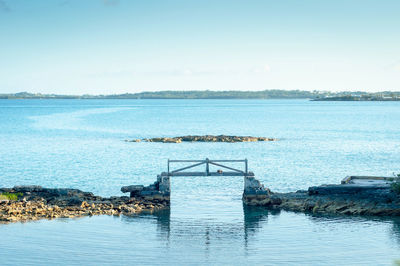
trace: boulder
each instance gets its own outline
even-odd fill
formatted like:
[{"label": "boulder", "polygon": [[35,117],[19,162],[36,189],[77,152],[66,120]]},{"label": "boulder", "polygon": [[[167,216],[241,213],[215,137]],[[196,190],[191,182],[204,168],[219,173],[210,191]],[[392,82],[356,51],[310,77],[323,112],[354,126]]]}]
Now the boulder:
[{"label": "boulder", "polygon": [[121,192],[125,193],[130,192],[139,192],[143,190],[144,188],[144,186],[142,185],[131,185],[129,186],[125,186],[121,187]]}]

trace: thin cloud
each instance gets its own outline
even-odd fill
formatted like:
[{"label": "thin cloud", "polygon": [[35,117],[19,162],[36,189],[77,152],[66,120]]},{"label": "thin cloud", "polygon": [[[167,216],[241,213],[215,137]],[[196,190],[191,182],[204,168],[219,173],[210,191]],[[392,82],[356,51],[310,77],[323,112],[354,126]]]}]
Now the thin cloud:
[{"label": "thin cloud", "polygon": [[400,72],[400,60],[398,61],[394,64],[393,69]]},{"label": "thin cloud", "polygon": [[11,10],[10,8],[4,0],[0,0],[0,11],[6,12],[10,12]]},{"label": "thin cloud", "polygon": [[210,75],[220,73],[216,71],[206,70],[200,70],[188,68],[178,68],[174,69],[172,68],[170,69],[162,69],[151,71],[137,71],[136,73],[141,75],[160,76],[197,76]]},{"label": "thin cloud", "polygon": [[158,72],[165,75],[178,76],[199,76],[215,74],[217,73],[217,71],[207,70],[202,70],[187,68],[183,68],[185,69],[179,69],[169,70]]},{"label": "thin cloud", "polygon": [[83,76],[90,78],[116,78],[131,77],[135,75],[136,74],[134,71],[123,69],[111,69],[113,70],[108,70],[95,72],[91,72]]},{"label": "thin cloud", "polygon": [[196,77],[221,75],[226,76],[239,75],[253,73],[253,74],[262,75],[270,72],[270,66],[266,64],[256,68],[232,69],[207,69],[185,68],[176,68],[152,70],[124,69],[117,68],[113,69],[108,69],[87,73],[84,77],[93,78],[114,78],[146,76],[159,76],[182,77]]},{"label": "thin cloud", "polygon": [[389,71],[400,71],[400,60],[396,61],[395,62],[388,65],[384,66],[384,70]]},{"label": "thin cloud", "polygon": [[266,64],[261,67],[257,67],[252,70],[253,73],[260,74],[267,73],[271,71],[271,67],[267,64]]}]

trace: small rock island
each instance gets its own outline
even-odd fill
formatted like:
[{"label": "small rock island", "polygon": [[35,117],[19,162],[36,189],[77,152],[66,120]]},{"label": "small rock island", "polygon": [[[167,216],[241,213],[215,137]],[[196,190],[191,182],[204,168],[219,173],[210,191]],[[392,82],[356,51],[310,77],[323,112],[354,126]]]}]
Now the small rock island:
[{"label": "small rock island", "polygon": [[165,137],[149,138],[141,139],[125,140],[128,142],[138,142],[142,141],[149,142],[175,143],[188,142],[225,142],[229,143],[242,142],[246,142],[269,141],[276,141],[279,139],[273,138],[262,137],[242,136],[216,135],[204,135],[200,136],[192,135],[187,136],[169,137]]}]

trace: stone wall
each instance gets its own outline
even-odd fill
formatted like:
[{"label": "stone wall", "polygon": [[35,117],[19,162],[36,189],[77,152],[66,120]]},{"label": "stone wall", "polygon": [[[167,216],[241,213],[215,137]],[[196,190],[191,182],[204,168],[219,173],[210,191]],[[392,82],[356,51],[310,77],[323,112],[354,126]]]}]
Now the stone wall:
[{"label": "stone wall", "polygon": [[124,193],[130,192],[130,197],[143,198],[147,200],[151,200],[156,199],[161,200],[170,201],[170,177],[164,171],[161,175],[157,175],[157,180],[152,184],[148,186],[139,185],[135,185],[125,186],[120,189]]},{"label": "stone wall", "polygon": [[271,193],[269,189],[264,187],[264,185],[260,183],[260,181],[256,179],[253,173],[249,171],[249,175],[245,176],[244,179],[244,185],[243,200],[244,204],[249,205],[263,205],[262,203],[267,200]]}]

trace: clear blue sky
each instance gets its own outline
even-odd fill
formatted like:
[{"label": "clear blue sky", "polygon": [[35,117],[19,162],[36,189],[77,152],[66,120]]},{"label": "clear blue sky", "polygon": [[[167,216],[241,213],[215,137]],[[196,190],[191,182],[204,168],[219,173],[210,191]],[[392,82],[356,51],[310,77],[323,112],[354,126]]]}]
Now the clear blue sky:
[{"label": "clear blue sky", "polygon": [[248,0],[244,1],[226,0],[20,0],[0,0],[0,93],[27,91],[33,92],[79,94],[115,93],[175,89],[180,90],[201,89],[224,90],[298,89],[315,90],[400,90],[400,0],[278,0]]}]

